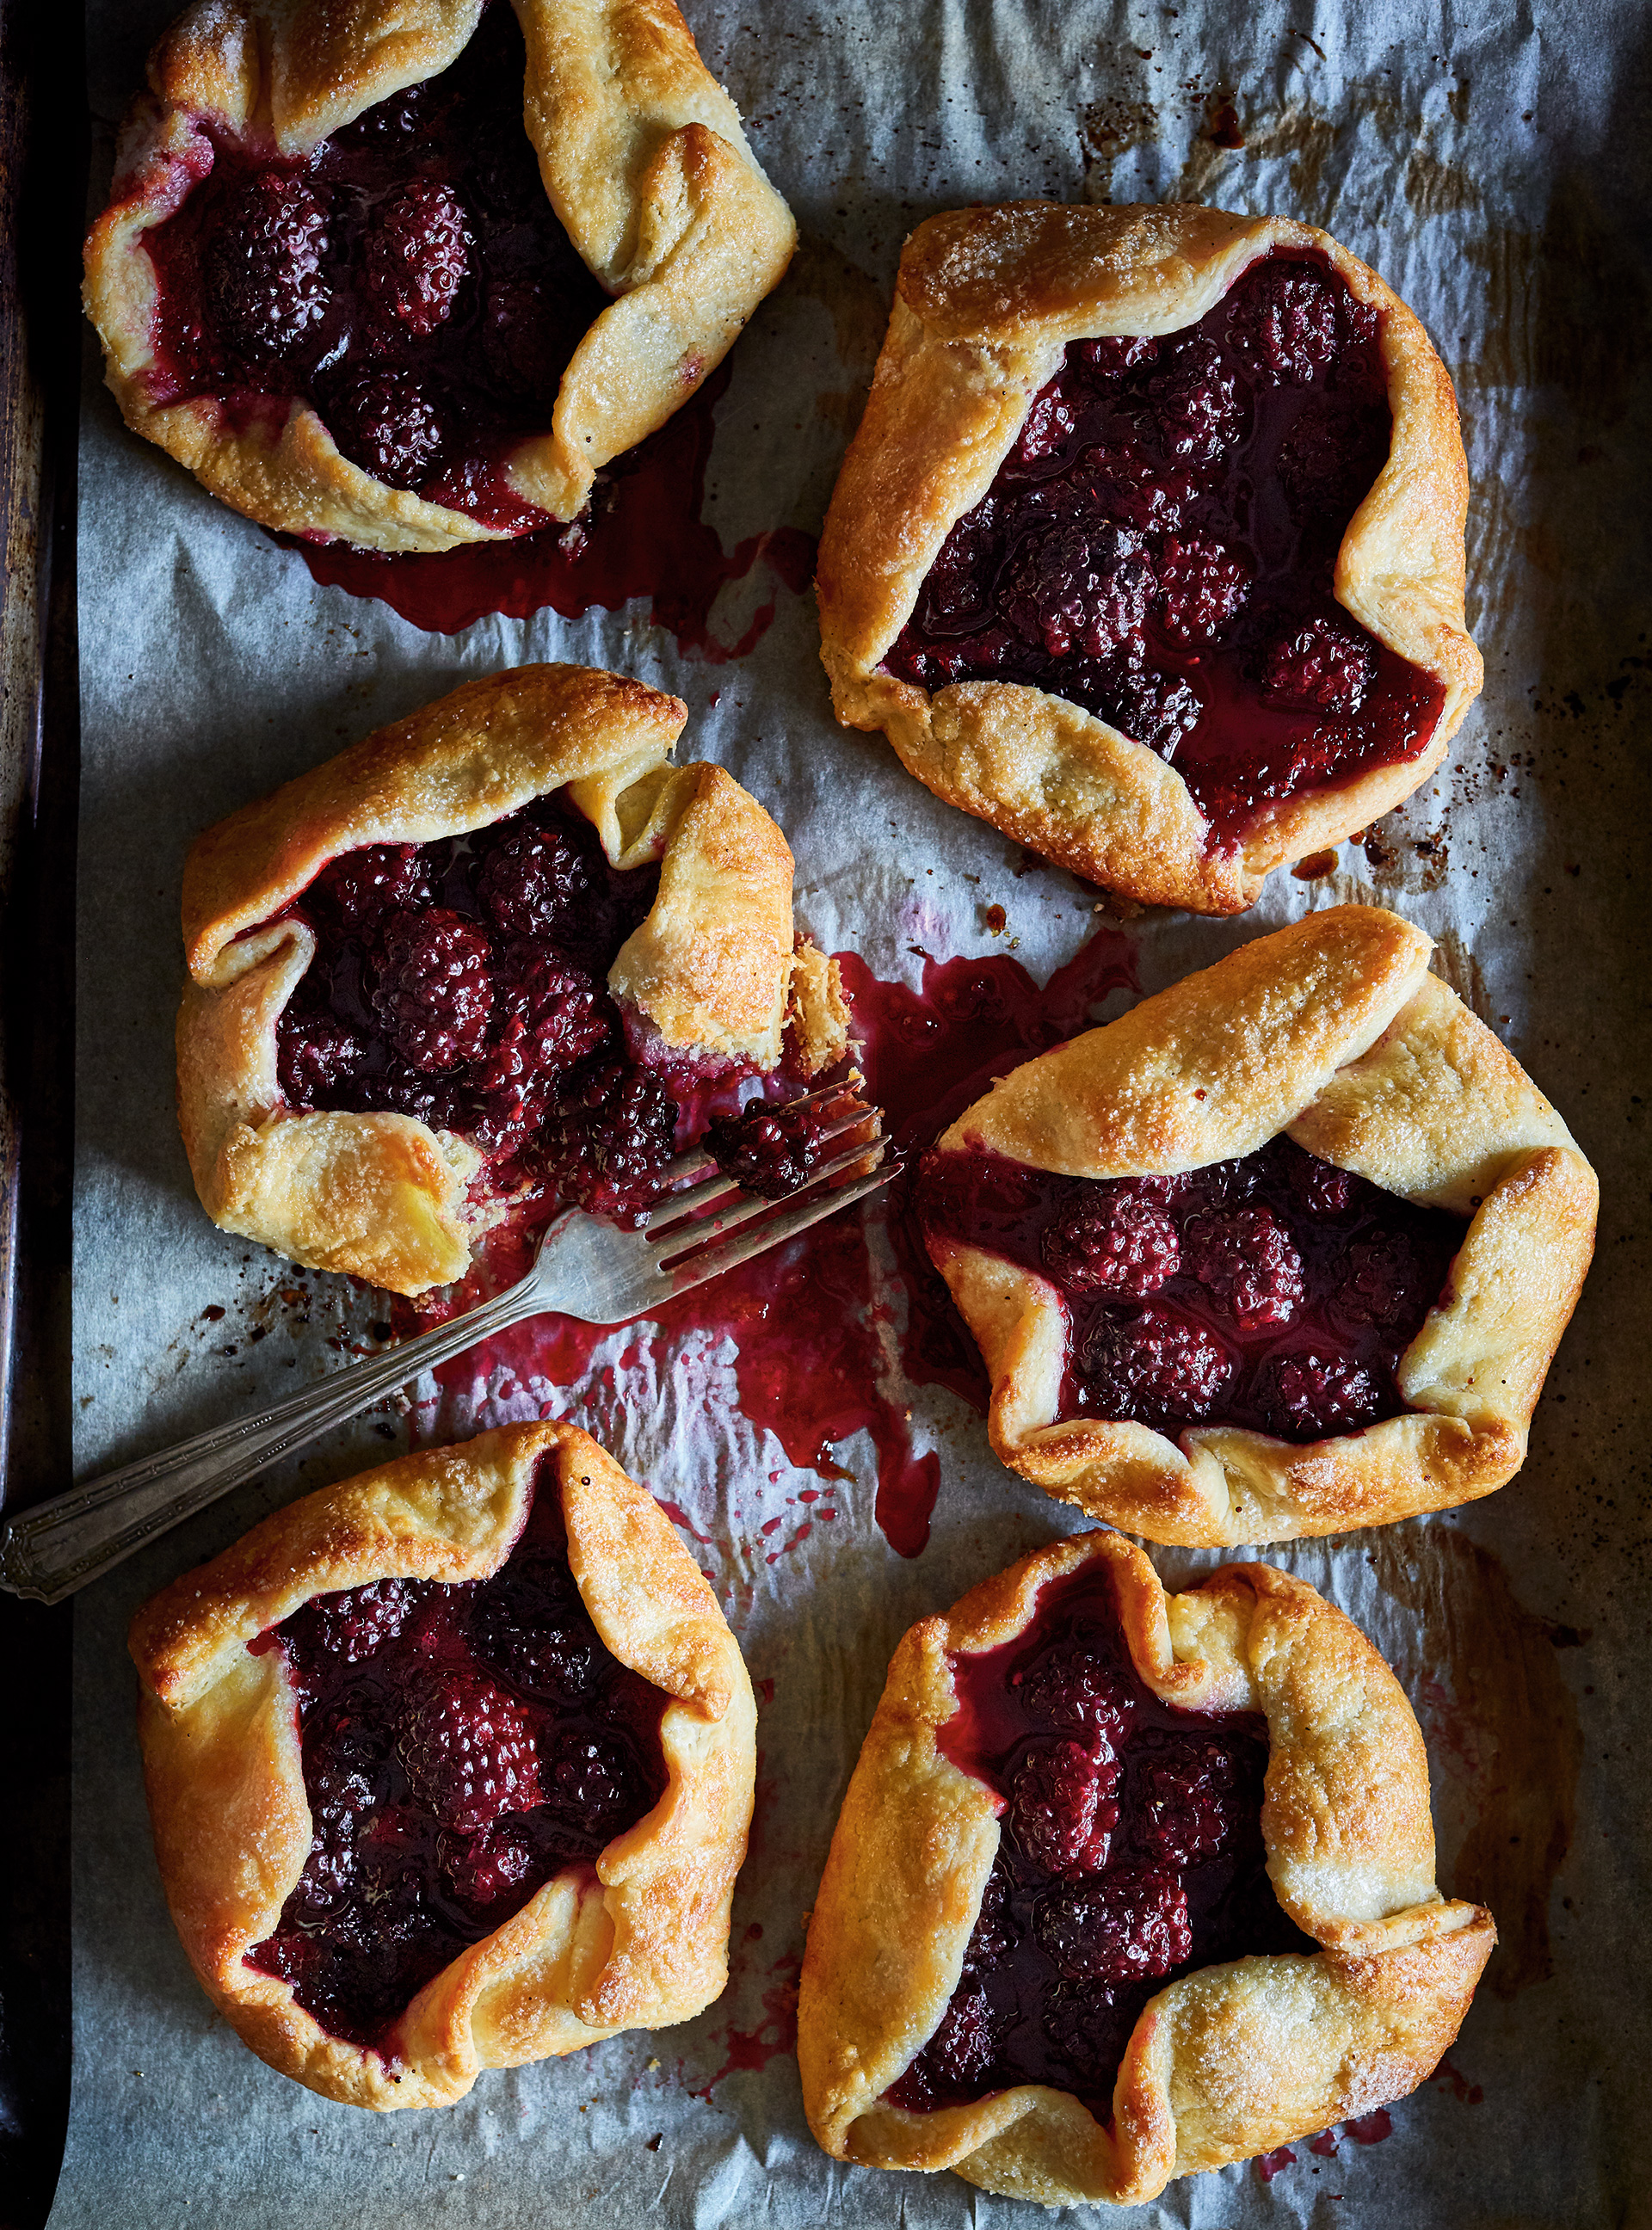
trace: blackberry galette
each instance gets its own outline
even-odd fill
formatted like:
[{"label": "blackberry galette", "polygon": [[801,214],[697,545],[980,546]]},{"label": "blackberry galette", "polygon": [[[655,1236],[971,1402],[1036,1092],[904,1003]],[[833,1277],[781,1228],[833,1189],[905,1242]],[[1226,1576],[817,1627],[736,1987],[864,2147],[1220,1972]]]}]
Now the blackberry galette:
[{"label": "blackberry galette", "polygon": [[385,551],[434,551],[578,519],[600,468],[665,422],[720,361],[791,256],[796,226],[747,146],[734,105],[707,71],[673,0],[396,0],[367,9],[344,0],[198,0],[158,42],[122,137],[111,201],[87,240],[86,300],[126,423],[188,466],[213,493],[267,526]]},{"label": "blackberry galette", "polygon": [[1501,1486],[1524,1461],[1530,1417],[1591,1258],[1598,1187],[1564,1123],[1495,1037],[1429,970],[1430,940],[1392,913],[1356,906],[1310,915],[1009,1073],[945,1132],[923,1164],[916,1200],[925,1242],[980,1348],[993,1381],[988,1431],[999,1458],[1050,1493],[1153,1541],[1214,1546],[1326,1534],[1455,1505]]},{"label": "blackberry galette", "polygon": [[634,1222],[655,1196],[673,1155],[700,1137],[740,1180],[784,1191],[833,1102],[788,1115],[784,1105],[845,1055],[848,1022],[835,964],[793,932],[791,855],[770,815],[720,767],[668,763],[687,713],[681,700],[595,668],[539,665],[474,680],[222,822],[197,840],[184,869],[183,912],[189,972],[177,1029],[179,1122],[201,1201],[216,1223],[304,1261],[410,1295],[463,1276],[481,1234],[501,1225],[531,1237],[569,1202]]},{"label": "blackberry galette", "polygon": [[140,1677],[139,1731],[159,1867],[178,1935],[210,1998],[247,2044],[272,2066],[331,2098],[375,2109],[445,2104],[468,2092],[480,2071],[566,2053],[628,2027],[660,2027],[694,2015],[725,1988],[731,1898],[752,1809],[755,1712],[745,1665],[706,1582],[655,1504],[587,1435],[564,1423],[503,1428],[458,1447],[408,1456],[293,1503],[140,1608],[129,1638]]},{"label": "blackberry galette", "polygon": [[1489,1913],[1437,1892],[1426,1751],[1403,1692],[1363,1634],[1304,1582],[1265,1565],[1233,1565],[1168,1598],[1142,1551],[1105,1530],[1038,1550],[902,1640],[847,1793],[809,1926],[798,2008],[798,2053],[809,2123],[828,2153],[868,2165],[957,2172],[987,2190],[1054,2206],[1146,2201],[1172,2178],[1260,2154],[1408,2093],[1432,2072],[1455,2038],[1496,1936]]},{"label": "blackberry galette", "polygon": [[1451,383],[1419,322],[1376,274],[1313,227],[1190,207],[1068,209],[1040,202],[952,213],[918,226],[903,253],[891,322],[864,416],[833,495],[818,558],[823,651],[840,721],[885,732],[910,771],[939,795],[1085,878],[1142,901],[1224,914],[1250,904],[1271,867],[1339,841],[1396,805],[1435,770],[1481,681],[1463,615],[1466,470]]}]

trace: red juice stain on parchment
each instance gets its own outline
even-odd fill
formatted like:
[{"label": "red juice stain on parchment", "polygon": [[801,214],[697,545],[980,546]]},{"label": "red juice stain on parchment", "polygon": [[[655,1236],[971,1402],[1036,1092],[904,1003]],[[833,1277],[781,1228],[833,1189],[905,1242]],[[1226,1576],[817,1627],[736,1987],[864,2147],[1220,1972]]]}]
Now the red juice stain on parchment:
[{"label": "red juice stain on parchment", "polygon": [[[869,1096],[886,1111],[886,1129],[913,1158],[984,1092],[994,1078],[1088,1027],[1090,1009],[1114,989],[1135,987],[1132,947],[1123,933],[1103,929],[1039,989],[1023,967],[1006,956],[940,962],[926,956],[920,990],[874,978],[855,954],[838,955],[846,991],[851,999]],[[984,1415],[991,1389],[979,1354],[922,1245],[906,1177],[877,1203],[907,1296],[907,1321],[899,1344],[901,1369],[913,1387],[944,1387]],[[877,1518],[887,1537],[926,1541],[935,1486],[880,1474]]]},{"label": "red juice stain on parchment", "polygon": [[1385,2108],[1379,2108],[1368,2114],[1348,2121],[1342,2125],[1345,2135],[1362,2145],[1368,2146],[1381,2142],[1391,2135],[1393,2125],[1391,2115]]},{"label": "red juice stain on parchment", "polygon": [[1455,2098],[1461,2103],[1476,2105],[1484,2102],[1484,2091],[1481,2084],[1473,2083],[1447,2057],[1442,2059],[1430,2079],[1437,2089],[1450,2088]]},{"label": "red juice stain on parchment", "polygon": [[636,597],[651,598],[650,622],[674,634],[680,648],[719,664],[747,655],[773,620],[778,597],[772,591],[734,642],[723,641],[710,631],[712,607],[723,586],[745,578],[758,563],[787,590],[800,595],[813,575],[815,538],[788,526],[745,537],[729,552],[700,515],[717,402],[729,382],[726,363],[658,432],[610,465],[596,489],[590,520],[572,531],[556,524],[511,540],[474,544],[437,553],[374,553],[339,543],[318,544],[277,538],[300,551],[317,583],[386,603],[405,620],[428,632],[455,635],[487,614],[522,619],[547,606],[571,619],[595,607],[615,609]]},{"label": "red juice stain on parchment", "polygon": [[[1392,2134],[1393,2124],[1389,2110],[1378,2108],[1368,2114],[1351,2119],[1339,2125],[1343,2136],[1364,2147],[1378,2143]],[[1270,2182],[1274,2175],[1296,2164],[1297,2156],[1287,2147],[1281,2147],[1255,2160],[1256,2173],[1264,2182]],[[1307,2149],[1320,2159],[1336,2156],[1339,2141],[1334,2129],[1326,2129],[1311,2139]]]},{"label": "red juice stain on parchment", "polygon": [[[978,1353],[921,1246],[902,1179],[852,1214],[825,1220],[805,1234],[655,1312],[634,1339],[668,1354],[696,1333],[726,1338],[732,1348],[739,1408],[750,1424],[772,1432],[795,1469],[814,1471],[828,1486],[798,1493],[796,1518],[769,1518],[756,1550],[771,1565],[837,1515],[830,1484],[849,1477],[832,1452],[858,1431],[868,1434],[877,1455],[876,1523],[899,1554],[915,1557],[926,1545],[940,1473],[937,1454],[913,1453],[910,1408],[889,1361],[892,1345],[909,1385],[946,1387],[984,1413],[988,1389]],[[905,1150],[925,1145],[1001,1073],[1086,1028],[1090,1007],[1113,988],[1134,984],[1130,945],[1122,933],[1103,930],[1040,991],[1024,969],[1007,957],[926,962],[921,989],[879,980],[855,954],[838,955],[870,1096],[885,1111],[887,1132]],[[547,1313],[493,1337],[435,1374],[445,1390],[461,1397],[481,1383],[580,1387],[609,1329]],[[907,1297],[907,1323],[897,1341],[886,1338],[898,1315],[867,1240],[874,1221],[885,1230]],[[490,1291],[526,1267],[499,1255],[491,1262]],[[668,1516],[702,1545],[711,1542],[678,1505],[663,1504]],[[443,1299],[442,1314],[481,1297],[469,1282]]]},{"label": "red juice stain on parchment", "polygon": [[774,1978],[762,1992],[763,2019],[752,2028],[744,2030],[732,2024],[723,2035],[724,2062],[708,2081],[692,2095],[709,2099],[717,2084],[736,2072],[759,2072],[774,2058],[795,2052],[797,2040],[797,2011],[802,1955],[792,1951],[773,1963],[767,1972]]}]

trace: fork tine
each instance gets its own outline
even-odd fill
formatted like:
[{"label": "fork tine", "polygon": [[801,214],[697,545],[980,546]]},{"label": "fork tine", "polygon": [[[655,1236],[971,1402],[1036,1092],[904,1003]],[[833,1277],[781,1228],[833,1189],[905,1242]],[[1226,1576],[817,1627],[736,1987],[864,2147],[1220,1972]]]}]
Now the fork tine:
[{"label": "fork tine", "polygon": [[662,1195],[650,1210],[647,1229],[650,1238],[676,1225],[720,1200],[734,1195],[740,1190],[736,1181],[719,1170],[700,1183],[682,1190]]},{"label": "fork tine", "polygon": [[852,1183],[820,1193],[792,1197],[797,1203],[792,1209],[733,1240],[719,1241],[680,1258],[666,1273],[674,1295],[687,1291],[801,1233],[825,1217],[853,1204],[890,1183],[904,1165],[892,1158]]},{"label": "fork tine", "polygon": [[[875,1149],[877,1141],[862,1141],[817,1169],[797,1191],[777,1200],[742,1192],[737,1188],[731,1188],[739,1205],[717,1215],[713,1224],[674,1225],[660,1243],[661,1260],[674,1260],[697,1244],[711,1242],[745,1223],[783,1205],[785,1198],[797,1198],[800,1193],[854,1168]],[[654,1239],[654,1227],[650,1225],[649,1236]]]},{"label": "fork tine", "polygon": [[[706,1153],[683,1153],[667,1171],[667,1181],[705,1174],[705,1182],[687,1189],[670,1183],[649,1213],[649,1234],[652,1237],[740,1190],[738,1182],[722,1173]],[[849,1099],[849,1106],[835,1114],[830,1125],[815,1135],[819,1144],[827,1144],[870,1122],[881,1124],[884,1112],[855,1097],[860,1076],[841,1084],[826,1084],[797,1099],[783,1099],[779,1108],[806,1108],[828,1099]],[[816,1170],[810,1185],[823,1176],[823,1170]]]},{"label": "fork tine", "polygon": [[[669,1229],[722,1200],[733,1197],[740,1189],[737,1181],[719,1170],[697,1186],[663,1196],[650,1214],[648,1229],[651,1237]],[[826,1144],[880,1118],[881,1110],[859,1103],[848,1112],[816,1134],[817,1143]],[[829,1172],[818,1170],[807,1182],[812,1183]],[[870,1147],[878,1133],[861,1143],[863,1150]],[[786,1105],[795,1106],[803,1103],[796,1100]],[[758,1211],[748,1208],[746,1215]]]},{"label": "fork tine", "polygon": [[715,1166],[710,1156],[702,1147],[694,1146],[673,1159],[663,1172],[661,1198],[674,1197],[681,1188],[687,1180],[700,1176]]},{"label": "fork tine", "polygon": [[818,1139],[829,1140],[844,1135],[850,1130],[869,1122],[876,1122],[880,1127],[874,1136],[881,1137],[881,1109],[858,1102],[848,1112],[836,1118],[829,1125],[816,1134]]},{"label": "fork tine", "polygon": [[841,1094],[855,1094],[865,1081],[856,1069],[848,1079],[818,1086],[811,1092],[792,1100],[777,1104],[781,1108],[793,1108],[812,1105]]}]

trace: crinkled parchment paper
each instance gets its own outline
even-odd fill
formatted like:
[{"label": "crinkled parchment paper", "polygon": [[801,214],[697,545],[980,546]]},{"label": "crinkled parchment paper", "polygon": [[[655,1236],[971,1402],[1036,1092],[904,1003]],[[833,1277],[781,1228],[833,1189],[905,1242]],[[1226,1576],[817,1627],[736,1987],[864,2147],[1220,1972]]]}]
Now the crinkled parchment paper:
[{"label": "crinkled parchment paper", "polygon": [[[1274,1553],[1346,1608],[1396,1665],[1430,1738],[1443,1885],[1494,1907],[1503,1943],[1446,2071],[1394,2111],[1388,2137],[1179,2183],[1133,2220],[1588,2227],[1637,2221],[1649,1994],[1636,1970],[1646,1898],[1640,1597],[1648,1373],[1633,1332],[1648,1216],[1636,1060],[1646,981],[1644,807],[1633,744],[1649,678],[1643,452],[1649,335],[1646,16],[1597,6],[1145,7],[1017,0],[689,10],[688,13],[803,228],[797,265],[739,345],[720,413],[707,510],[726,544],[768,526],[816,528],[879,345],[900,238],[927,211],[1000,197],[1184,198],[1307,217],[1374,263],[1424,318],[1458,383],[1474,476],[1469,615],[1487,657],[1487,686],[1442,776],[1315,885],[1276,875],[1253,916],[1227,925],[1148,916],[1130,930],[1145,991],[1331,895],[1372,893],[1440,938],[1450,976],[1557,1100],[1604,1180],[1600,1254],[1514,1485],[1459,1515]],[[264,2069],[210,2011],[168,1925],[144,1819],[124,1627],[138,1600],[298,1490],[383,1457],[407,1424],[383,1415],[235,1496],[80,1598],[75,1787],[76,2048],[72,2132],[54,2223],[71,2230],[223,2220],[250,2230],[459,2220],[480,2226],[1034,2223],[1039,2211],[977,2195],[960,2182],[837,2167],[808,2137],[788,2041],[803,1918],[892,1644],[907,1623],[1075,1519],[995,1464],[978,1420],[944,1393],[914,1396],[913,1434],[941,1453],[942,1487],[928,1549],[903,1560],[875,1527],[866,1442],[840,1447],[839,1517],[772,1563],[764,1526],[816,1481],[737,1414],[727,1348],[707,1339],[623,1365],[602,1393],[539,1386],[529,1400],[597,1423],[629,1470],[681,1506],[762,1688],[760,1809],[735,1911],[731,1990],[694,2023],[482,2080],[448,2111],[374,2117],[318,2098]],[[776,811],[799,860],[799,917],[827,948],[859,947],[878,975],[916,981],[915,943],[940,956],[998,951],[984,909],[1002,904],[1021,960],[1041,979],[1087,935],[1093,894],[927,796],[880,740],[836,730],[818,661],[812,599],[786,592],[752,654],[721,667],[685,656],[642,607],[430,635],[333,590],[122,430],[93,371],[85,415],[80,564],[84,732],[75,1398],[81,1476],[295,1386],[371,1335],[375,1303],[212,1230],[195,1204],[171,1114],[179,865],[198,828],[468,674],[543,656],[610,664],[680,692],[693,707],[685,751],[720,759]],[[91,8],[92,105],[106,142],[168,0]],[[713,618],[731,641],[759,598],[749,582]],[[1171,1578],[1211,1560],[1161,1556]]]}]

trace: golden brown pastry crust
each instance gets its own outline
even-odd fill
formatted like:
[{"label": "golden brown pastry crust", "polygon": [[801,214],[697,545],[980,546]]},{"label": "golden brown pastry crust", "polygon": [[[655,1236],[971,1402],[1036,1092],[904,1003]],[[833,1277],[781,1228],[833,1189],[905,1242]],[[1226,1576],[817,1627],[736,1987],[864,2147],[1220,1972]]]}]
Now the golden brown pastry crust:
[{"label": "golden brown pastry crust", "polygon": [[795,1040],[811,1073],[842,1057],[848,1040],[833,963],[818,955],[800,969],[791,920],[792,855],[770,815],[720,767],[668,763],[687,715],[681,700],[597,668],[545,665],[512,669],[468,683],[235,814],[199,837],[184,867],[182,918],[189,973],[177,1028],[180,1126],[200,1200],[213,1221],[310,1266],[350,1273],[409,1295],[463,1276],[485,1213],[466,1197],[481,1160],[467,1140],[397,1113],[297,1112],[284,1103],[276,1072],[276,1020],[314,953],[313,932],[301,920],[274,918],[339,852],[373,843],[421,843],[482,826],[566,783],[616,868],[661,862],[657,900],[610,969],[610,990],[668,1049],[716,1066],[778,1067],[790,1003],[804,1015]]},{"label": "golden brown pastry crust", "polygon": [[[1355,1627],[1304,1582],[1265,1565],[1226,1566],[1197,1587],[1167,1599],[1142,1551],[1104,1531],[1051,1544],[976,1589],[945,1615],[923,1621],[902,1639],[849,1788],[810,1924],[799,1999],[798,2053],[810,2127],[829,2154],[872,2165],[957,2171],[985,2189],[1055,2205],[1145,2202],[1173,2177],[1258,2154],[1406,2094],[1429,2074],[1455,2037],[1496,1936],[1484,1909],[1442,1899],[1436,1887],[1426,1752],[1394,1676]],[[1143,2009],[1116,2080],[1113,2129],[1105,2130],[1072,2095],[1031,2084],[933,2113],[909,2113],[882,2098],[932,2033],[955,1986],[1000,1836],[995,1797],[939,1750],[934,1735],[956,1705],[949,1653],[993,1650],[1028,1626],[1041,1587],[1093,1560],[1111,1565],[1133,1661],[1155,1693],[1184,1708],[1264,1712],[1271,1745],[1262,1819],[1269,1876],[1285,1911],[1323,1947],[1315,1956],[1255,1956],[1197,1971],[1165,1988]]]},{"label": "golden brown pastry crust", "polygon": [[[1417,319],[1382,280],[1323,231],[1282,218],[1247,217],[1190,206],[1103,208],[1025,203],[943,214],[920,224],[905,245],[890,323],[864,416],[843,462],[821,539],[817,573],[823,658],[840,722],[885,732],[909,771],[939,796],[1088,880],[1143,901],[1223,914],[1250,905],[1272,867],[1333,843],[1388,811],[1432,773],[1481,683],[1481,661],[1464,628],[1464,530],[1468,482],[1450,380]],[[1447,691],[1439,725],[1423,756],[1287,802],[1249,830],[1233,854],[1205,853],[1205,824],[1180,775],[1155,753],[1054,694],[1018,684],[965,681],[931,693],[876,669],[914,608],[922,583],[952,525],[985,495],[1038,390],[1055,376],[1069,341],[1114,334],[1163,335],[1198,321],[1253,261],[1272,248],[1319,250],[1361,300],[1378,306],[1394,429],[1389,461],[1344,536],[1334,573],[1335,596],[1378,640],[1437,679]]]},{"label": "golden brown pastry crust", "polygon": [[[587,1435],[564,1423],[507,1426],[458,1447],[410,1455],[294,1502],[146,1603],[133,1618],[129,1644],[140,1676],[139,1730],[158,1864],[178,1936],[210,1998],[241,2036],[268,2064],[332,2098],[378,2110],[443,2104],[466,2094],[481,2070],[558,2055],[631,2027],[663,2027],[693,2017],[723,1990],[732,1884],[745,1853],[753,1792],[755,1711],[745,1667],[708,1586],[657,1505]],[[288,1984],[246,1963],[245,1953],[269,1936],[309,1854],[311,1838],[294,1693],[280,1650],[253,1655],[246,1645],[314,1595],[392,1576],[461,1582],[496,1571],[519,1533],[541,1456],[561,1496],[572,1573],[602,1640],[616,1658],[668,1695],[659,1731],[670,1779],[658,1806],[585,1867],[569,1867],[542,1886],[516,1916],[457,1958],[416,1995],[383,2055],[332,2038],[294,2001]]]},{"label": "golden brown pastry crust", "polygon": [[[547,195],[576,249],[610,296],[564,372],[549,432],[522,441],[505,473],[519,497],[565,521],[581,511],[597,469],[665,422],[724,358],[754,308],[779,281],[797,243],[794,220],[752,155],[733,104],[706,69],[673,0],[513,0],[527,45],[524,114]],[[430,551],[506,536],[468,516],[384,486],[345,458],[313,409],[296,401],[279,433],[230,428],[211,398],[160,403],[152,399],[154,273],[140,235],[174,210],[213,158],[203,124],[300,156],[375,103],[448,67],[477,28],[481,0],[196,0],[157,45],[149,62],[150,92],[135,101],[124,128],[112,198],[87,242],[85,303],[105,346],[107,381],[130,427],[163,447],[225,502],[268,527],[387,551]]]},{"label": "golden brown pastry crust", "polygon": [[992,1381],[989,1435],[1001,1460],[1053,1495],[1153,1541],[1217,1547],[1323,1535],[1455,1505],[1506,1484],[1524,1461],[1530,1417],[1591,1259],[1598,1185],[1563,1122],[1493,1034],[1428,969],[1431,942],[1416,927],[1380,909],[1347,906],[1307,916],[1011,1073],[943,1134],[940,1147],[978,1146],[1059,1174],[1098,1178],[1184,1170],[1255,1150],[1281,1131],[1303,1147],[1410,1201],[1470,1217],[1447,1292],[1401,1358],[1397,1377],[1411,1413],[1302,1447],[1237,1427],[1188,1427],[1175,1440],[1136,1422],[1056,1421],[1068,1318],[1053,1285],[981,1248],[937,1241],[930,1248],[984,1354]]}]

